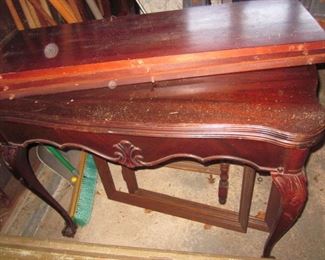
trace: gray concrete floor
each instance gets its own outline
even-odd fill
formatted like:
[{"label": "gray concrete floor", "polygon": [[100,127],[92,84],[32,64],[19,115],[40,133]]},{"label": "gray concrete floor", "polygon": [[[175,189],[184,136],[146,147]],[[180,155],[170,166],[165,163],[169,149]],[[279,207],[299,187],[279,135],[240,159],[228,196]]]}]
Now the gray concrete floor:
[{"label": "gray concrete floor", "polygon": [[[100,180],[97,187],[92,218],[90,224],[83,228],[80,228],[74,240],[85,242],[183,251],[211,253],[222,255],[253,256],[260,256],[267,233],[249,229],[247,235],[175,217],[112,201],[107,199]],[[309,183],[309,198],[305,209],[301,217],[296,224],[282,239],[273,250],[273,255],[280,259],[325,259],[325,198],[324,193],[325,179],[324,174],[325,145],[312,154],[307,165],[307,171]],[[168,168],[163,168],[153,171],[140,171],[137,175],[141,187],[175,196],[209,204],[213,206],[220,206],[217,202],[217,183],[211,184],[207,179],[208,175]],[[10,223],[4,233],[12,235],[30,235],[40,238],[67,239],[62,237],[60,232],[64,224],[60,217],[51,209],[47,211],[39,226],[34,233],[23,232],[27,227],[32,215],[42,202],[26,190],[26,194]],[[265,211],[266,203],[270,186],[270,177],[266,176],[256,181],[251,215],[257,215],[259,211]],[[232,166],[230,173],[230,186],[228,202],[224,207],[238,211],[242,167]],[[71,194],[71,188],[63,179],[55,195],[60,202],[67,208]],[[111,165],[116,186],[120,190],[126,190],[125,184],[120,175],[120,166]],[[55,177],[47,167],[41,167],[40,178],[45,184],[50,182]],[[321,87],[319,94],[321,102],[325,104],[325,88]],[[320,71],[321,80],[325,82],[325,70]]]}]

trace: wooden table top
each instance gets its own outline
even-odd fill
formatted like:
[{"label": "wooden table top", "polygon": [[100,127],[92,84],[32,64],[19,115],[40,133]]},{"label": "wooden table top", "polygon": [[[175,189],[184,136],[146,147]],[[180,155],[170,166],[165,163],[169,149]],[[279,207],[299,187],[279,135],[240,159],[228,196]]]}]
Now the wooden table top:
[{"label": "wooden table top", "polygon": [[[1,73],[75,65],[101,62],[183,54],[235,49],[240,49],[250,47],[312,42],[325,40],[325,35],[320,27],[308,12],[297,1],[277,0],[269,0],[267,4],[263,1],[255,1],[217,6],[189,8],[184,10],[150,14],[150,15],[121,17],[111,21],[104,20],[84,24],[68,25],[43,29],[29,30],[17,33],[5,47],[3,51],[4,66],[0,68]],[[43,47],[50,42],[58,43],[60,50],[56,59],[46,59],[43,54]]]},{"label": "wooden table top", "polygon": [[119,85],[210,75],[320,63],[325,62],[325,33],[303,6],[297,0],[268,0],[243,2],[214,6],[190,8],[183,10],[136,16],[120,17],[111,21],[105,20],[93,22],[17,32],[0,50],[0,98],[15,98],[28,95],[54,93],[80,89],[99,88],[110,84]]},{"label": "wooden table top", "polygon": [[323,131],[325,127],[325,109],[319,105],[316,95],[317,83],[317,72],[314,66],[295,67],[263,71],[236,73],[231,75],[220,75],[169,81],[128,85],[116,89],[103,88],[20,98],[12,100],[1,100],[0,105],[0,118],[2,122],[14,122],[39,126],[49,126],[53,128],[64,128],[103,134],[110,133],[120,133],[135,135],[205,137],[218,136],[227,133],[237,136],[259,136],[291,142],[308,142]]}]

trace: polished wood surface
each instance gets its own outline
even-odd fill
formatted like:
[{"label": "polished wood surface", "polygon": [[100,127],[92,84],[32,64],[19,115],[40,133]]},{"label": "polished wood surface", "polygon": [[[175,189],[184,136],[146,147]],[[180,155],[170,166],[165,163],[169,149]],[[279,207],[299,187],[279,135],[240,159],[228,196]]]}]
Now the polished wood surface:
[{"label": "polished wood surface", "polygon": [[[139,17],[135,16],[121,17],[111,21],[105,21],[80,25],[55,27],[44,30],[30,30],[26,32],[17,33],[8,47],[3,50],[5,55],[5,66],[1,68],[1,72],[16,72],[20,71],[109,61],[133,59],[214,51],[246,48],[251,47],[302,43],[318,41],[324,41],[325,37],[321,28],[306,10],[296,0],[272,0],[270,1],[254,1],[235,4],[227,4],[220,6],[199,7],[176,11],[144,15]],[[43,48],[50,40],[59,44],[61,50],[57,59],[44,59]],[[165,53],[160,50],[163,44]]]},{"label": "polished wood surface", "polygon": [[119,133],[158,136],[167,134],[171,137],[183,136],[192,137],[203,136],[216,137],[226,131],[245,136],[249,134],[262,137],[273,138],[274,142],[293,144],[296,142],[309,144],[325,125],[324,115],[325,109],[318,104],[316,95],[317,83],[317,72],[315,66],[303,67],[232,74],[231,77],[224,75],[170,81],[135,85],[128,85],[111,90],[107,88],[50,95],[29,97],[11,100],[3,100],[0,104],[0,115],[5,121],[22,122],[43,126],[48,125],[64,127],[71,129],[78,129],[82,126],[85,131],[106,133],[109,126],[111,133]]},{"label": "polished wood surface", "polygon": [[[279,165],[289,167],[294,172],[303,165],[303,160],[297,162],[282,156],[291,149],[297,158],[303,158],[305,151],[321,139],[325,124],[325,110],[318,103],[316,96],[317,75],[315,66],[302,67],[233,74],[231,76],[221,75],[205,78],[204,77],[159,83],[167,85],[162,88],[149,84],[127,86],[111,90],[107,88],[94,90],[88,90],[50,95],[29,97],[12,100],[4,100],[0,102],[1,135],[6,140],[26,146],[34,142],[49,142],[62,148],[77,147],[105,156],[108,160],[119,163],[123,163],[132,168],[154,166],[183,156],[192,158],[200,162],[211,161],[226,157],[235,162],[243,162],[259,170],[276,170]],[[133,151],[131,160],[126,161],[115,154],[124,149]],[[246,146],[254,145],[255,152],[247,151]],[[135,153],[141,142],[141,154]],[[152,138],[149,142],[142,142],[145,137]],[[279,156],[271,156],[274,152]]]},{"label": "polished wood surface", "polygon": [[[138,16],[121,17],[112,21],[94,22],[84,25],[63,26],[38,30],[32,30],[16,33],[8,44],[1,49],[0,84],[0,98],[15,98],[21,96],[100,87],[121,85],[198,76],[218,74],[320,63],[325,61],[325,32],[297,0],[271,0],[269,1],[251,1],[212,7],[199,7],[176,11]],[[44,52],[51,48],[56,55],[49,57]]]}]

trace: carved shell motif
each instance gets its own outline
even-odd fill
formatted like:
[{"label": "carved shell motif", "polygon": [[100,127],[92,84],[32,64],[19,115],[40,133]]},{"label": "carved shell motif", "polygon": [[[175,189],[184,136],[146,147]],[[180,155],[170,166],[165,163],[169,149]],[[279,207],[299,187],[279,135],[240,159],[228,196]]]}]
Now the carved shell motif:
[{"label": "carved shell motif", "polygon": [[126,140],[123,140],[119,143],[112,146],[118,150],[114,152],[114,161],[122,165],[132,168],[145,165],[144,164],[142,160],[143,160],[143,156],[140,154],[142,150]]}]

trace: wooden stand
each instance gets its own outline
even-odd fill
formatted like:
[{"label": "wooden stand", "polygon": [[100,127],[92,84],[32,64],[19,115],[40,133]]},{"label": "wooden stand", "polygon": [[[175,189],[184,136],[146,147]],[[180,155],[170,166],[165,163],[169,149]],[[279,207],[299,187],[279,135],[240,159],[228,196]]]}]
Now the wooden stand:
[{"label": "wooden stand", "polygon": [[[42,143],[62,149],[78,148],[93,154],[108,197],[114,200],[209,224],[244,232],[250,227],[269,232],[262,256],[269,257],[273,246],[293,225],[301,213],[307,198],[306,176],[303,168],[312,147],[322,139],[325,126],[325,111],[318,103],[316,96],[317,72],[313,64],[325,61],[325,33],[297,1],[275,1],[262,1],[244,2],[223,7],[203,7],[139,17],[122,18],[109,24],[95,23],[34,32],[39,36],[27,39],[28,34],[17,33],[4,49],[5,65],[2,69],[0,83],[3,88],[0,98],[0,136],[2,155],[9,169],[27,187],[54,208],[66,221],[65,236],[73,236],[77,228],[64,209],[51,197],[37,180],[27,161],[27,150],[32,145]],[[169,162],[184,159],[203,163],[222,163],[218,195],[220,203],[226,203],[229,163],[244,165],[239,213],[140,189],[136,179],[136,169],[157,168]],[[249,215],[256,172],[270,173],[273,183],[264,222]],[[122,174],[128,189],[128,193],[116,190],[106,161],[122,165]],[[47,42],[50,38],[58,47],[58,56],[48,59],[33,48]],[[17,52],[19,39],[26,39],[24,52]],[[276,24],[271,18],[276,11],[277,15]],[[80,40],[80,44],[69,44]]]}]

